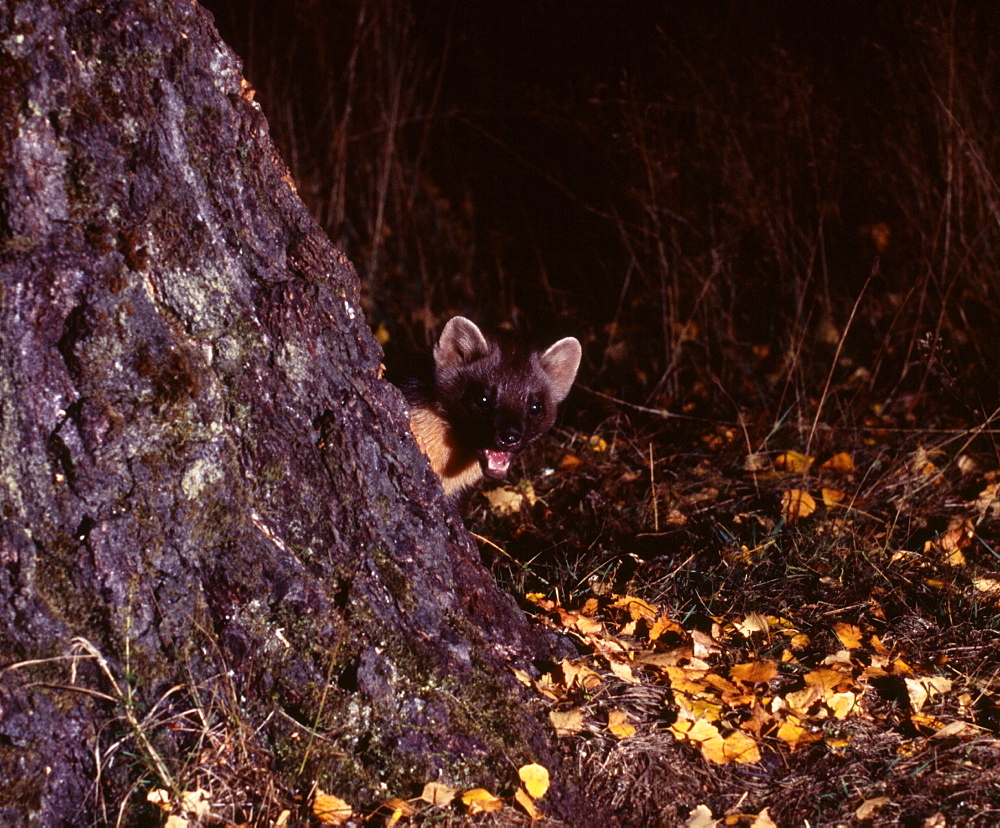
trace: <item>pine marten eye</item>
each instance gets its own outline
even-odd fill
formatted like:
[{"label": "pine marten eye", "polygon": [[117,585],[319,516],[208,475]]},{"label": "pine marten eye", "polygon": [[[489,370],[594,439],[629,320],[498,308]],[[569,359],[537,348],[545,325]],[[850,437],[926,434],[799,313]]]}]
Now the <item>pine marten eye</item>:
[{"label": "pine marten eye", "polygon": [[529,402],[528,409],[528,414],[532,417],[537,417],[542,414],[544,410],[543,402],[536,400]]},{"label": "pine marten eye", "polygon": [[473,407],[479,410],[485,410],[489,408],[491,400],[487,389],[480,386],[471,386],[466,393],[466,398]]}]

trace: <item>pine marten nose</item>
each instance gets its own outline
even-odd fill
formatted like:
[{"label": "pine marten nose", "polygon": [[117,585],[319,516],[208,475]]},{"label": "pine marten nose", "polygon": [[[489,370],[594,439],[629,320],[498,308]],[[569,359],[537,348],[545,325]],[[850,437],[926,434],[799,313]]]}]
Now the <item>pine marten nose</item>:
[{"label": "pine marten nose", "polygon": [[510,450],[518,447],[522,438],[521,430],[515,427],[509,426],[500,429],[497,434],[497,443],[499,447]]}]

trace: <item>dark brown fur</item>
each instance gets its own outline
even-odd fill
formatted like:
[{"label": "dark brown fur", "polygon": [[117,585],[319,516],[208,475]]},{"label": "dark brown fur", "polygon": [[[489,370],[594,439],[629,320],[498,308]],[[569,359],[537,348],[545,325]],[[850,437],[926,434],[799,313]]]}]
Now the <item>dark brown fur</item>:
[{"label": "dark brown fur", "polygon": [[434,350],[434,365],[432,377],[401,384],[411,407],[411,427],[417,442],[441,480],[446,495],[453,499],[486,476],[503,479],[513,455],[553,426],[559,404],[569,392],[581,359],[580,342],[569,336],[543,351],[528,350],[513,343],[486,337],[475,324],[461,316],[448,321]]}]

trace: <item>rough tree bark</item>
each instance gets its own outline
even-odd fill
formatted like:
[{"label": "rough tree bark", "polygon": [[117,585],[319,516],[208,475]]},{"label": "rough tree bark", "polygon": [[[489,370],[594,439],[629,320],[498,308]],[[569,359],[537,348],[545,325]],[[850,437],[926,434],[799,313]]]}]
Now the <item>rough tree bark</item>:
[{"label": "rough tree bark", "polygon": [[187,0],[9,0],[0,7],[0,464],[0,823],[55,825],[149,818],[145,795],[151,786],[209,789],[216,809],[231,821],[262,821],[316,783],[360,806],[411,793],[426,780],[502,786],[513,763],[548,758],[543,731],[518,695],[504,664],[528,658],[535,644],[520,612],[491,582],[460,522],[448,514],[407,431],[399,394],[378,377],[380,353],[361,317],[354,269],[325,238],[297,199],[235,59],[203,10]]}]

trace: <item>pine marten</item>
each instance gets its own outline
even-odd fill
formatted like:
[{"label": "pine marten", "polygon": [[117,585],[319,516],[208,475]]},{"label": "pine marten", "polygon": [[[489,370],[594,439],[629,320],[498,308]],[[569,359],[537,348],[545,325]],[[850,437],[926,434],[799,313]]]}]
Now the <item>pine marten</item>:
[{"label": "pine marten", "polygon": [[414,377],[399,383],[411,408],[411,428],[420,449],[427,456],[449,499],[456,502],[464,491],[485,477],[504,479],[514,454],[550,429],[555,420],[557,408],[569,393],[581,360],[581,345],[573,336],[561,339],[543,351],[529,350],[512,339],[488,337],[471,321],[458,315],[446,324],[433,350],[433,368],[423,377]]}]

